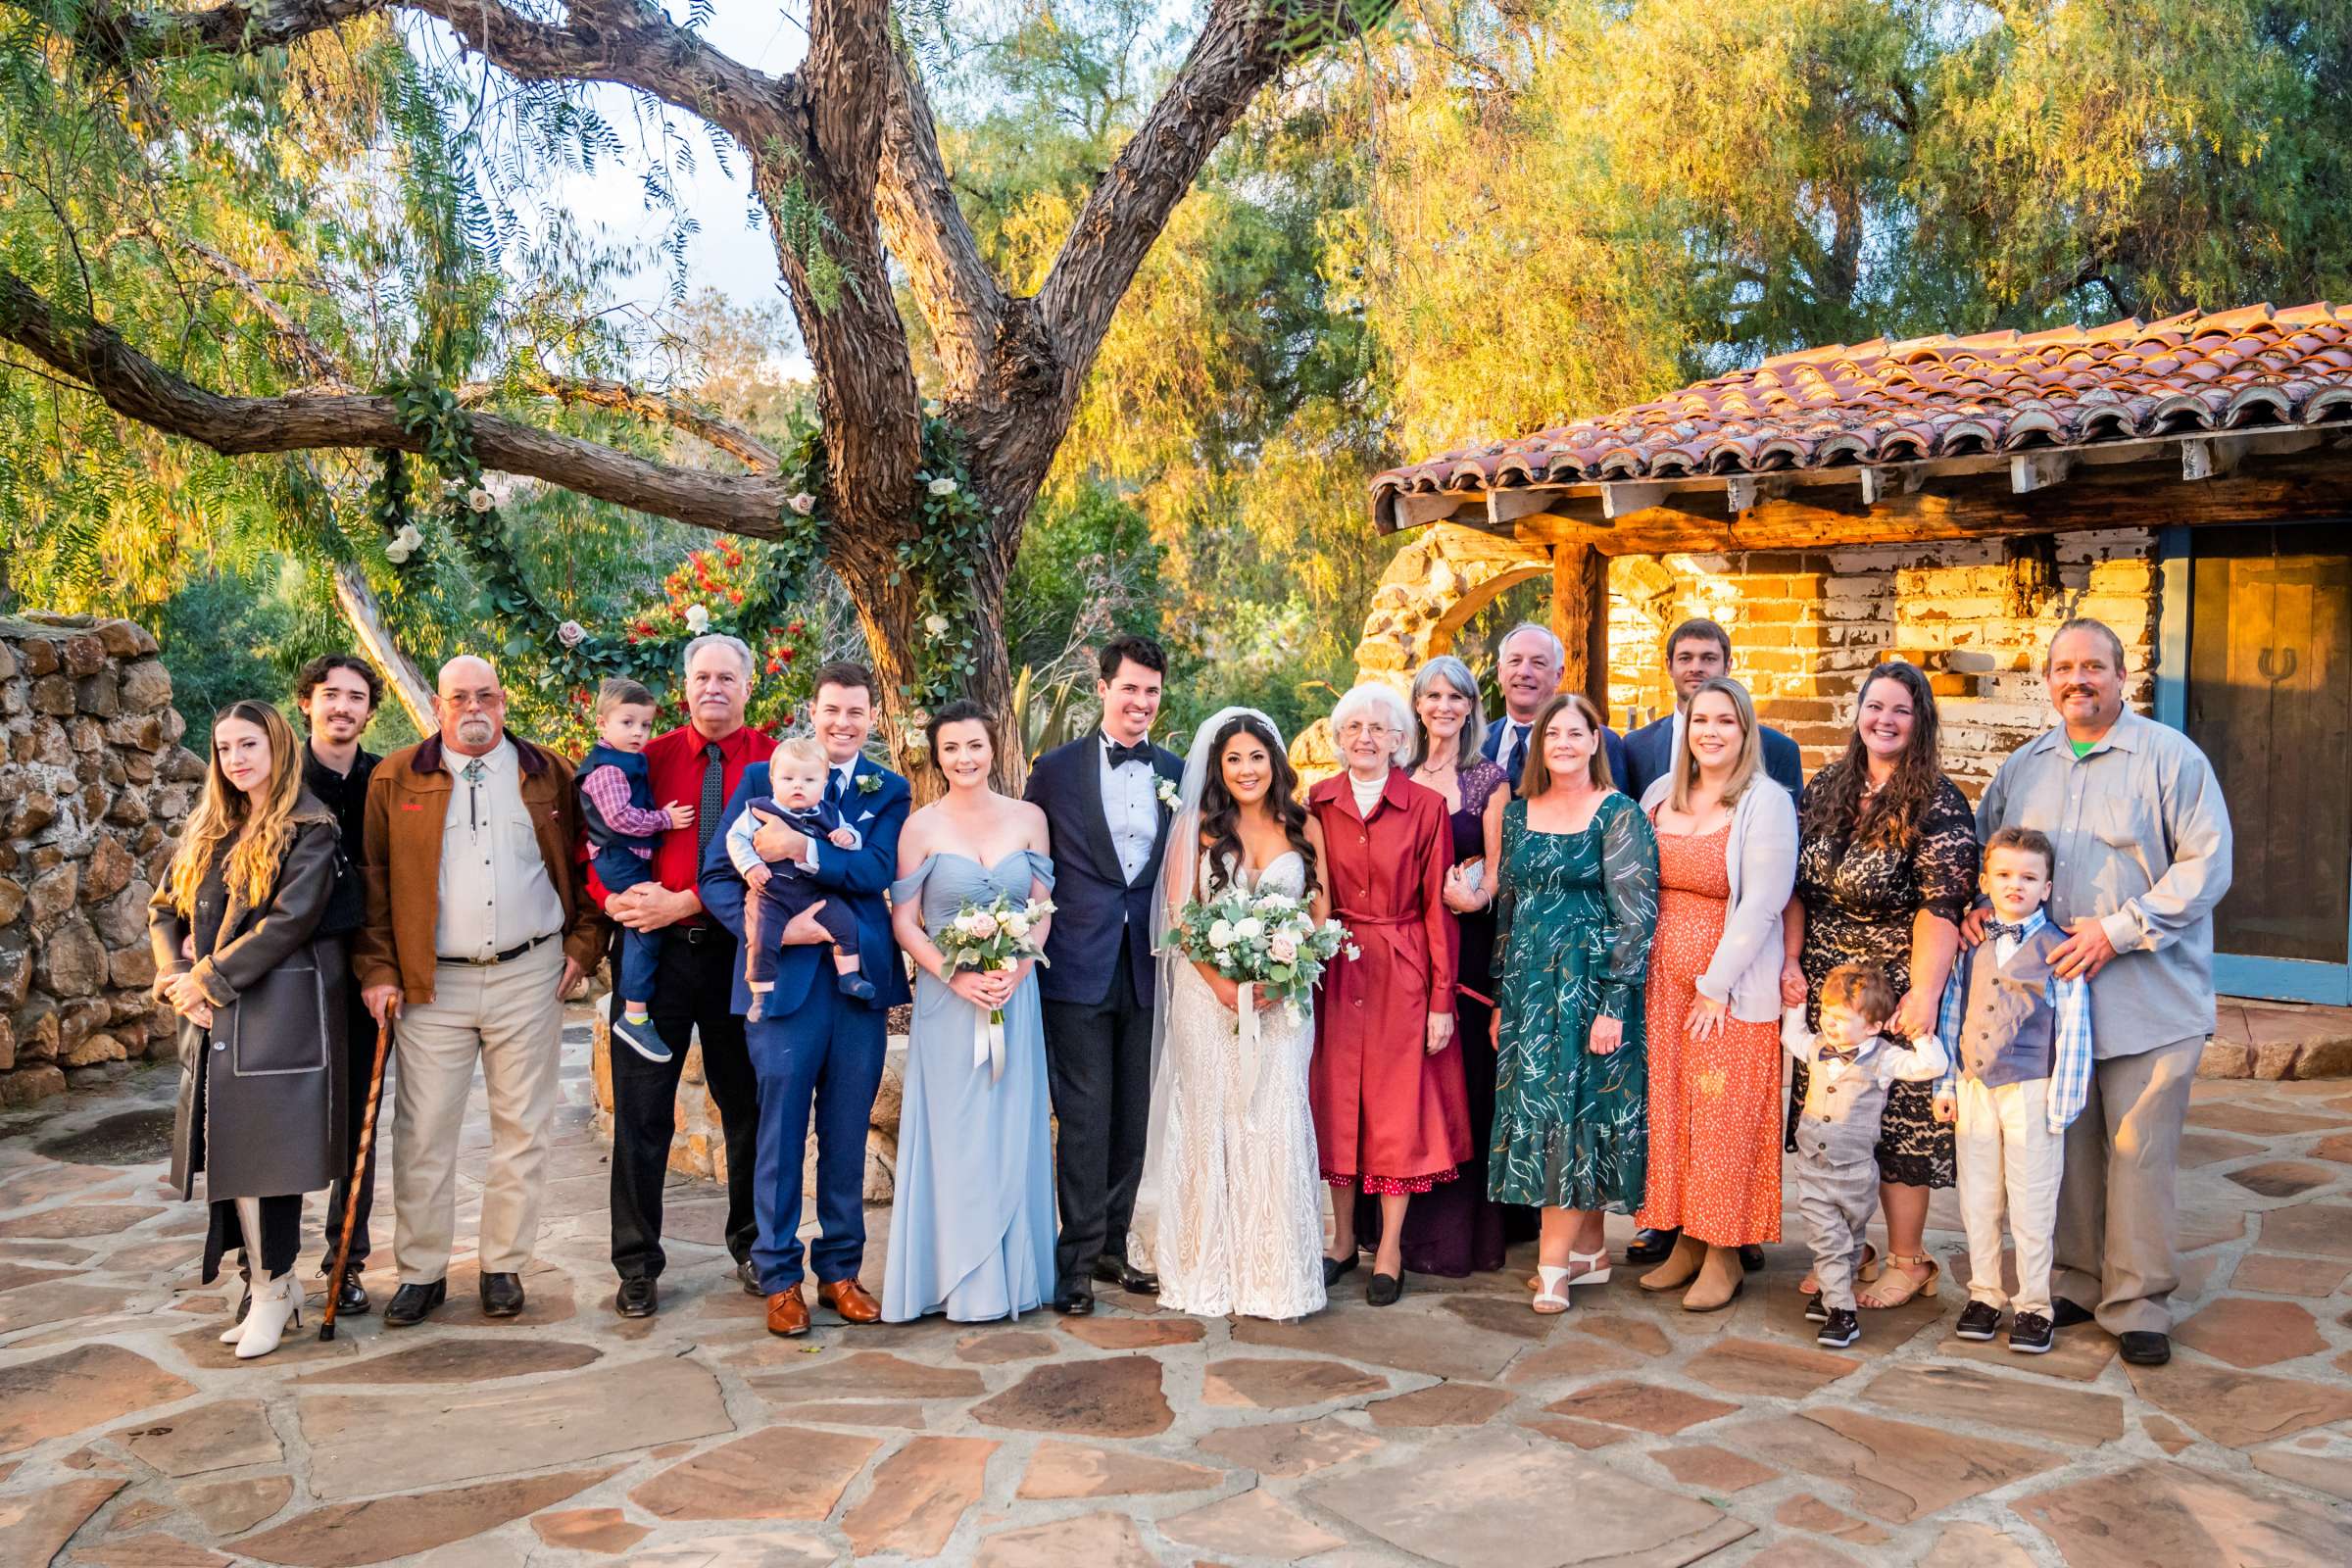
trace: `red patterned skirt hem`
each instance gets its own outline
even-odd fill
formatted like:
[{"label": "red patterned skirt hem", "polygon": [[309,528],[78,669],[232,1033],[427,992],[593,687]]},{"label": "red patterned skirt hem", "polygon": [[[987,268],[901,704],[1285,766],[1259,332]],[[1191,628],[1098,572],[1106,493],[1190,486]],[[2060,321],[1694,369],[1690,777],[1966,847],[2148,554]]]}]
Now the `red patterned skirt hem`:
[{"label": "red patterned skirt hem", "polygon": [[1361,1177],[1325,1170],[1321,1178],[1327,1185],[1345,1189],[1360,1189],[1366,1196],[1394,1196],[1426,1194],[1439,1184],[1456,1180],[1459,1167],[1448,1167],[1441,1171],[1417,1176],[1397,1177],[1371,1175]]}]

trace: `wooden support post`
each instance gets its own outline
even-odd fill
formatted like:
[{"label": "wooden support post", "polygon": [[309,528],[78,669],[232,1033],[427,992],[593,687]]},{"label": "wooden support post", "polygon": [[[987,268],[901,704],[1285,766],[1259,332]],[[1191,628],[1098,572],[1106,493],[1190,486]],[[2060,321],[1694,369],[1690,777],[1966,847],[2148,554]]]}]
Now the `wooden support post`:
[{"label": "wooden support post", "polygon": [[1590,544],[1568,543],[1553,547],[1553,583],[1551,626],[1565,653],[1560,690],[1585,692],[1606,716],[1608,710],[1608,669],[1606,559]]}]

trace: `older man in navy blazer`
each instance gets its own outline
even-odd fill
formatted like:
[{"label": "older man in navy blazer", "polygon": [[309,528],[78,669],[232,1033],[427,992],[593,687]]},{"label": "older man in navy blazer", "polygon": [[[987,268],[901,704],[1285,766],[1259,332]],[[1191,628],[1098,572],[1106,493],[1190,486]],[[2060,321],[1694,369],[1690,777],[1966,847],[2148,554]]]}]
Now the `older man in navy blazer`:
[{"label": "older man in navy blazer", "polygon": [[[846,996],[832,983],[829,939],[806,910],[778,938],[783,953],[760,1021],[746,1024],[747,1045],[759,1086],[758,1160],[754,1201],[759,1234],[751,1251],[771,1334],[807,1334],[810,1313],[802,1294],[805,1249],[799,1237],[805,1154],[813,1108],[819,1238],[807,1253],[818,1280],[818,1300],[850,1324],[878,1322],[881,1306],[858,1281],[864,1244],[863,1180],[866,1138],[883,1066],[888,1009],[911,997],[884,897],[896,875],[899,839],[912,804],[908,782],[861,755],[875,716],[876,678],[861,665],[840,662],[818,670],[810,723],[830,764],[826,799],[860,839],[855,850],[812,841],[778,821],[761,826],[753,846],[763,859],[803,863],[825,894],[846,904],[857,918],[861,971],[877,993],[870,1003]],[[752,799],[771,793],[766,762],[747,769],[706,853],[699,881],[704,907],[741,941],[747,884],[727,854],[727,831]],[[734,978],[733,1012],[748,1013],[752,997],[740,967]]]},{"label": "older man in navy blazer", "polygon": [[1102,727],[1038,759],[1028,780],[1026,798],[1045,811],[1056,875],[1054,917],[1039,980],[1053,1106],[1058,1123],[1056,1188],[1059,1220],[1055,1307],[1066,1316],[1094,1310],[1093,1279],[1155,1295],[1157,1278],[1129,1264],[1126,1245],[1141,1181],[1149,1119],[1155,985],[1151,904],[1172,818],[1161,785],[1181,785],[1184,765],[1174,754],[1148,739],[1161,700],[1165,656],[1156,644],[1141,637],[1118,637],[1103,646],[1099,662]]},{"label": "older man in navy blazer", "polygon": [[[1529,621],[1511,629],[1497,646],[1497,679],[1506,711],[1490,723],[1483,739],[1482,756],[1503,767],[1515,797],[1526,758],[1537,743],[1531,728],[1538,711],[1557,693],[1564,666],[1564,647],[1547,628]],[[1611,777],[1621,785],[1625,779],[1627,760],[1623,739],[1603,724],[1602,741]]]}]

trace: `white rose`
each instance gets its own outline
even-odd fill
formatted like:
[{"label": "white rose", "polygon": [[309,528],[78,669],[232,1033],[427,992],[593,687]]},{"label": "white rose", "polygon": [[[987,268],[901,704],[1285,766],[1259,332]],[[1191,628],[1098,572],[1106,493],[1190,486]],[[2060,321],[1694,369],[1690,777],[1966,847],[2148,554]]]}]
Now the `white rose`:
[{"label": "white rose", "polygon": [[396,541],[408,552],[412,554],[422,546],[423,540],[420,530],[412,522],[404,522],[396,535]]},{"label": "white rose", "polygon": [[944,615],[933,613],[927,617],[924,623],[926,632],[935,637],[944,636],[950,629],[951,623]]},{"label": "white rose", "polygon": [[953,477],[941,476],[930,481],[927,487],[929,494],[935,497],[948,497],[957,492],[957,483]]},{"label": "white rose", "polygon": [[1220,919],[1211,924],[1208,934],[1208,940],[1213,948],[1221,949],[1231,947],[1235,940],[1235,928],[1230,922]]},{"label": "white rose", "polygon": [[575,648],[585,641],[587,634],[584,627],[576,619],[566,619],[561,623],[557,629],[558,640],[564,648]]},{"label": "white rose", "polygon": [[986,911],[980,911],[973,916],[974,923],[973,927],[974,933],[978,938],[985,940],[995,936],[999,928],[999,922],[994,915]]},{"label": "white rose", "polygon": [[477,514],[487,513],[493,507],[493,499],[487,489],[475,487],[468,491],[466,498],[467,507]]},{"label": "white rose", "polygon": [[1262,920],[1253,915],[1245,917],[1235,924],[1234,929],[1238,938],[1244,942],[1254,941],[1264,934],[1264,925]]},{"label": "white rose", "polygon": [[695,635],[700,636],[708,630],[710,622],[710,612],[706,607],[698,603],[688,607],[684,612],[684,617],[690,629]]},{"label": "white rose", "polygon": [[407,545],[396,539],[386,547],[385,554],[387,561],[396,565],[406,564],[413,552]]},{"label": "white rose", "polygon": [[1024,914],[1015,913],[1006,915],[1002,922],[1003,929],[1016,941],[1026,939],[1031,929],[1029,920]]}]

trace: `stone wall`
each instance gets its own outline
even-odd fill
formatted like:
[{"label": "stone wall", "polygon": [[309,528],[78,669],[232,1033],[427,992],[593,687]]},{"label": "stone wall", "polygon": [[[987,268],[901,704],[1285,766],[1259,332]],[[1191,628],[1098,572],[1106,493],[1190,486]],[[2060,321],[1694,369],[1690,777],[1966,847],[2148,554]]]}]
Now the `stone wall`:
[{"label": "stone wall", "polygon": [[1849,730],[1856,684],[1875,662],[1900,657],[1927,670],[1938,699],[1945,768],[1973,799],[2007,754],[2051,722],[2039,662],[2055,626],[2072,615],[2091,615],[2112,625],[2126,645],[2130,699],[2144,712],[2152,706],[2160,606],[2153,535],[2145,529],[2057,535],[2054,544],[1995,540],[1858,547],[1827,551],[1617,558],[1609,564],[1611,722],[1646,723],[1672,701],[1663,666],[1664,637],[1683,618],[1703,614],[1723,624],[1734,638],[1734,670],[1754,692],[1762,717],[1801,743],[1808,773],[1841,753]]},{"label": "stone wall", "polygon": [[128,1061],[172,1051],[170,1012],[148,997],[154,971],[147,939],[147,904],[203,779],[204,762],[178,745],[185,725],[171,706],[172,685],[151,634],[132,622],[30,613],[0,619],[0,1108],[32,1103],[78,1083],[121,1074]]}]

